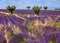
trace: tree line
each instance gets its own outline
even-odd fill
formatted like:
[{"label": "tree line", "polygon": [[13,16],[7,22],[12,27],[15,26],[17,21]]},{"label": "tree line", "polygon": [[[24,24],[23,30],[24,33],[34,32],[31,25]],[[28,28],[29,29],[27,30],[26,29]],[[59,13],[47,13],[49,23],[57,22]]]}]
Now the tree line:
[{"label": "tree line", "polygon": [[[42,8],[42,7],[43,6],[35,6],[31,8],[33,9],[32,10],[38,15],[39,15],[39,13]],[[8,6],[5,8],[9,11],[10,11],[11,14],[13,14],[13,12],[16,8],[16,6]],[[25,7],[29,10],[31,7],[32,6],[29,6]],[[43,10],[47,10],[48,7],[46,6],[43,7],[45,9]]]}]

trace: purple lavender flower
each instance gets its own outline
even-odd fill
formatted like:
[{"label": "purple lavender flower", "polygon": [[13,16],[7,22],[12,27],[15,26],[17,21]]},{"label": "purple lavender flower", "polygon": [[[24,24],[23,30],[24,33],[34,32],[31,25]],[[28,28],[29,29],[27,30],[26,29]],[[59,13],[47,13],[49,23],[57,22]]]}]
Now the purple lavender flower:
[{"label": "purple lavender flower", "polygon": [[11,24],[15,25],[13,24],[15,24],[14,17],[13,19],[11,15],[8,19],[10,20]]},{"label": "purple lavender flower", "polygon": [[56,21],[56,22],[60,22],[60,18],[59,17]]},{"label": "purple lavender flower", "polygon": [[41,42],[34,40],[30,40],[28,41],[24,42],[26,43],[41,43]]},{"label": "purple lavender flower", "polygon": [[4,36],[0,34],[0,43],[7,43],[7,42]]},{"label": "purple lavender flower", "polygon": [[10,18],[8,16],[4,16],[4,23],[7,24],[8,24],[9,20],[8,18]]},{"label": "purple lavender flower", "polygon": [[56,31],[58,29],[56,27],[46,26],[47,27],[43,27],[42,29],[44,33],[52,33]]},{"label": "purple lavender flower", "polygon": [[7,26],[6,29],[7,34],[8,32],[12,33],[10,34],[13,35],[13,31],[11,27]]},{"label": "purple lavender flower", "polygon": [[31,18],[27,18],[27,20],[33,21],[37,19],[34,17],[29,17]]},{"label": "purple lavender flower", "polygon": [[0,16],[0,23],[3,24],[4,24],[3,16],[1,14]]},{"label": "purple lavender flower", "polygon": [[8,26],[6,28],[7,31],[12,32],[12,28]]},{"label": "purple lavender flower", "polygon": [[21,23],[25,20],[14,16],[12,16],[13,19],[20,23]]},{"label": "purple lavender flower", "polygon": [[25,42],[26,43],[45,43],[45,40],[37,41],[39,40],[30,40]]},{"label": "purple lavender flower", "polygon": [[23,26],[25,25],[21,26],[19,27],[21,28],[19,28],[21,32],[27,33],[28,31],[27,26]]},{"label": "purple lavender flower", "polygon": [[13,35],[14,35],[12,30],[8,25],[6,28],[6,33],[5,34],[7,39],[10,40]]},{"label": "purple lavender flower", "polygon": [[45,38],[45,42],[48,43],[60,43],[60,33],[51,33],[53,34],[48,34]]},{"label": "purple lavender flower", "polygon": [[20,33],[15,35],[14,35],[9,42],[10,43],[24,43],[25,39],[24,41],[24,38],[28,38],[28,34]]},{"label": "purple lavender flower", "polygon": [[0,34],[5,35],[4,31],[5,29],[4,28],[0,28]]}]

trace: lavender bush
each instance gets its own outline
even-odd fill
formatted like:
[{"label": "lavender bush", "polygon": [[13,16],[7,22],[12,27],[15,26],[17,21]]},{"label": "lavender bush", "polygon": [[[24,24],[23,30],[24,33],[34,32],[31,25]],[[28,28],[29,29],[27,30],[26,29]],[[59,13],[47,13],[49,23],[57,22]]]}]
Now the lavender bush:
[{"label": "lavender bush", "polygon": [[[60,17],[56,18],[58,16],[53,16],[55,17],[45,15],[37,17],[33,17],[33,16],[28,18],[24,18],[27,20],[25,20],[21,18],[20,17],[20,16],[18,17],[14,15],[10,16],[12,15],[5,16],[7,15],[0,15],[0,43],[60,43],[60,21],[57,21],[59,18]],[[21,17],[22,17],[23,16],[21,16]],[[53,20],[53,18],[54,18],[54,19]]]}]

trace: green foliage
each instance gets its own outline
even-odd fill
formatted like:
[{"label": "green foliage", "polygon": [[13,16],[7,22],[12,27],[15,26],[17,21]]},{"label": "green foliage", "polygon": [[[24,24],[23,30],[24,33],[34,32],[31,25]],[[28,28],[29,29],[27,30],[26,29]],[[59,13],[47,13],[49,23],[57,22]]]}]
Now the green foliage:
[{"label": "green foliage", "polygon": [[54,21],[53,26],[60,28],[60,22],[55,22]]},{"label": "green foliage", "polygon": [[32,7],[28,6],[26,7],[29,9]]},{"label": "green foliage", "polygon": [[50,43],[55,43],[57,39],[54,37],[50,39],[49,42]]},{"label": "green foliage", "polygon": [[20,30],[16,28],[16,29],[13,30],[13,33],[16,34],[20,33]]},{"label": "green foliage", "polygon": [[28,27],[29,31],[30,29],[34,28],[34,24],[32,22],[28,22],[27,26],[28,24]]},{"label": "green foliage", "polygon": [[11,13],[12,14],[13,14],[12,10],[13,11],[17,8],[14,6],[7,6],[7,11],[8,9]]},{"label": "green foliage", "polygon": [[15,39],[15,43],[23,43],[24,42],[24,38],[22,37],[18,37],[20,38]]},{"label": "green foliage", "polygon": [[33,9],[34,12],[38,15],[38,14],[40,11],[41,7],[37,6],[34,6]]},{"label": "green foliage", "polygon": [[44,6],[45,11],[48,7],[46,6]]},{"label": "green foliage", "polygon": [[10,40],[11,38],[11,33],[9,32],[7,32],[7,39]]},{"label": "green foliage", "polygon": [[0,43],[3,43],[2,39],[0,39]]}]

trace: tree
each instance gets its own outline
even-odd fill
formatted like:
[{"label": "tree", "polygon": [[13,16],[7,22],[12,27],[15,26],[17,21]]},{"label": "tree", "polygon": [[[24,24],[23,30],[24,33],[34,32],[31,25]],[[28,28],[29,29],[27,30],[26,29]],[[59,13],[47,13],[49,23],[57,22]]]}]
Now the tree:
[{"label": "tree", "polygon": [[55,10],[60,10],[60,8],[55,8]]},{"label": "tree", "polygon": [[57,9],[60,10],[60,8]]},{"label": "tree", "polygon": [[58,10],[56,7],[55,10]]},{"label": "tree", "polygon": [[12,15],[13,13],[13,11],[17,8],[14,6],[7,6],[7,10],[11,12]]},{"label": "tree", "polygon": [[29,6],[27,6],[28,11],[31,7]]},{"label": "tree", "polygon": [[35,6],[32,8],[34,12],[38,15],[39,15],[40,9],[40,7],[39,6]]},{"label": "tree", "polygon": [[48,7],[46,6],[44,6],[44,8],[46,11]]}]

